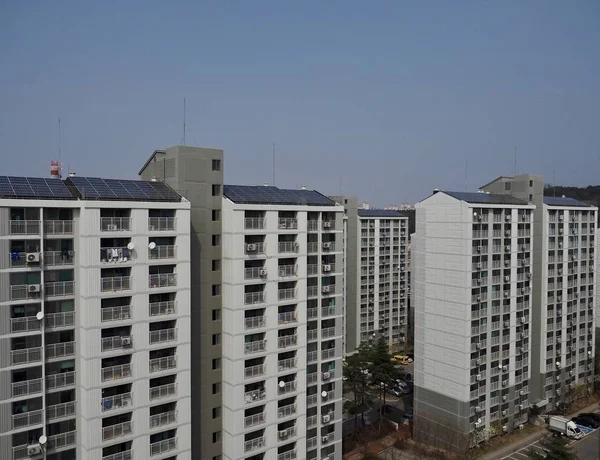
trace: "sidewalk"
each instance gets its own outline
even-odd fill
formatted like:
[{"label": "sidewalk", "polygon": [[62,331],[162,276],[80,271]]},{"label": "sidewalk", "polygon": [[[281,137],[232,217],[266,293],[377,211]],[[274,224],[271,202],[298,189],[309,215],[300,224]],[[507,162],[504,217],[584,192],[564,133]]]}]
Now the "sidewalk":
[{"label": "sidewalk", "polygon": [[[511,444],[489,453],[479,459],[480,460],[499,460],[522,448],[527,446],[548,433],[545,429],[539,432],[535,433],[519,440],[518,442]],[[599,403],[597,401],[591,405],[577,411],[565,417],[570,419],[583,412],[594,412],[598,409]],[[542,425],[541,427],[546,427],[546,425]]]}]

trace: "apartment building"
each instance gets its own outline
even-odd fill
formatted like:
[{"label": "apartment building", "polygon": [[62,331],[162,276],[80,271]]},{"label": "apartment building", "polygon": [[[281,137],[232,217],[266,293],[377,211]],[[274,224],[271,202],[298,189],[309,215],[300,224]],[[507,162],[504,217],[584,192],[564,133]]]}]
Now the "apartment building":
[{"label": "apartment building", "polygon": [[400,215],[397,210],[363,209],[358,207],[356,196],[335,196],[330,198],[345,207],[346,227],[346,277],[348,281],[346,286],[345,345],[345,353],[353,353],[360,344],[383,337],[387,340],[392,350],[399,350],[406,341],[406,334],[408,307],[408,218]]},{"label": "apartment building", "polygon": [[413,272],[412,285],[412,299],[415,309],[415,352],[414,435],[416,440],[448,449],[463,450],[494,435],[515,429],[526,421],[529,398],[531,291],[532,218],[535,206],[510,196],[497,194],[446,192],[437,191],[416,205],[416,227],[411,254]]},{"label": "apartment building", "polygon": [[191,426],[190,419],[190,322],[189,203],[163,183],[72,177],[65,180],[18,177],[0,177],[0,268],[0,458],[17,460],[30,458],[61,459],[124,460],[136,458],[190,459]]},{"label": "apartment building", "polygon": [[597,208],[571,198],[544,196],[544,177],[526,174],[516,176],[502,176],[481,188],[487,191],[508,194],[537,205],[533,228],[535,247],[533,254],[533,287],[531,371],[531,404],[535,404],[543,410],[559,409],[569,405],[575,397],[593,389],[595,328],[594,311],[596,307],[596,238]]},{"label": "apartment building", "polygon": [[318,192],[306,190],[286,190],[271,186],[239,186],[225,185],[222,209],[223,227],[222,343],[223,393],[223,458],[254,460],[342,459],[342,290],[344,274],[342,236],[343,208]]}]

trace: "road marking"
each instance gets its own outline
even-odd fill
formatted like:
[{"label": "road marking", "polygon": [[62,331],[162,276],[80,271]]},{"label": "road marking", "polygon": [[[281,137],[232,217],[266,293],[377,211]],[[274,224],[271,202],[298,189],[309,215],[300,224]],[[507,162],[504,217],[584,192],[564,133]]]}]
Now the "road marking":
[{"label": "road marking", "polygon": [[538,444],[539,440],[539,439],[535,441],[522,448],[515,452],[514,452],[508,456],[502,458],[501,460],[521,460],[521,459],[517,457],[518,458],[511,457],[514,455],[519,455],[517,454],[524,455],[526,459],[527,458],[528,458],[527,454],[521,454],[521,451],[530,449],[534,445]]}]

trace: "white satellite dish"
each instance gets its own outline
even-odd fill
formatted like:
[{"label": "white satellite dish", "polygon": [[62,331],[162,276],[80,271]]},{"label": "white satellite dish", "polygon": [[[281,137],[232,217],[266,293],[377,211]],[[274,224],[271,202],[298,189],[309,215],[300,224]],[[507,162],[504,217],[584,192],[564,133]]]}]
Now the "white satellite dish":
[{"label": "white satellite dish", "polygon": [[557,361],[556,364],[558,366],[560,366],[560,361]]},{"label": "white satellite dish", "polygon": [[280,381],[279,383],[279,387],[281,388],[285,387],[285,383],[284,381]]},{"label": "white satellite dish", "polygon": [[134,248],[134,243],[130,242],[131,243],[128,243],[127,247],[129,250],[133,250]]},{"label": "white satellite dish", "polygon": [[327,393],[328,395],[327,391],[322,391],[321,395],[322,395],[323,398],[327,397]]},{"label": "white satellite dish", "polygon": [[37,320],[42,320],[44,317],[44,313],[40,311],[36,315]]},{"label": "white satellite dish", "polygon": [[502,369],[503,367],[501,363],[498,367],[498,369]]},{"label": "white satellite dish", "polygon": [[39,444],[43,445],[46,444],[47,440],[47,437],[45,435],[41,435],[38,440]]},{"label": "white satellite dish", "polygon": [[153,250],[156,246],[156,243],[154,242],[150,242],[148,246],[149,248],[149,249]]}]

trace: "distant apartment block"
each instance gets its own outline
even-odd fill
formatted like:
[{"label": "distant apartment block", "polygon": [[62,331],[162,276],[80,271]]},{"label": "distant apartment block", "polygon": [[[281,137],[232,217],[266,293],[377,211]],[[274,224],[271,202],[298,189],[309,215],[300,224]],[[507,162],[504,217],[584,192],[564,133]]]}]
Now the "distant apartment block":
[{"label": "distant apartment block", "polygon": [[0,458],[14,460],[44,458],[48,460],[124,460],[136,458],[191,459],[190,380],[190,318],[189,202],[160,182],[105,180],[97,178],[70,177],[66,180],[0,176],[0,434]]},{"label": "distant apartment block", "polygon": [[415,310],[415,357],[414,436],[416,440],[448,449],[462,450],[492,436],[515,429],[527,421],[530,385],[532,254],[535,248],[532,235],[532,222],[535,206],[510,196],[479,193],[436,192],[416,205],[416,230],[411,251],[412,275],[412,298]]}]

